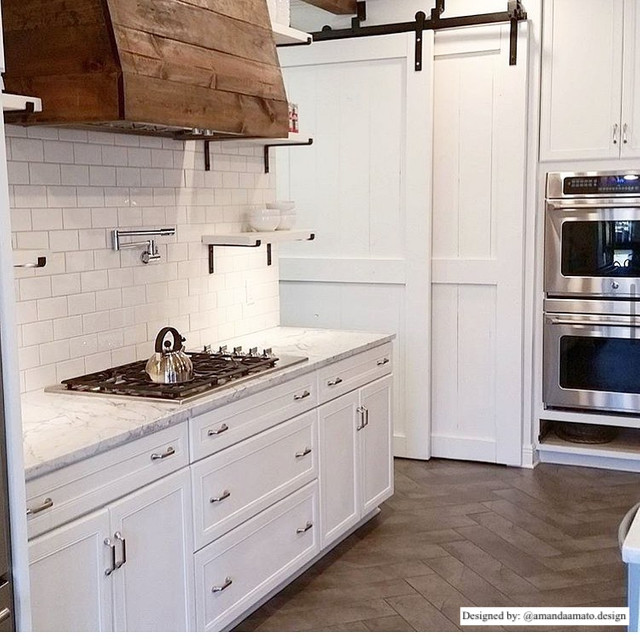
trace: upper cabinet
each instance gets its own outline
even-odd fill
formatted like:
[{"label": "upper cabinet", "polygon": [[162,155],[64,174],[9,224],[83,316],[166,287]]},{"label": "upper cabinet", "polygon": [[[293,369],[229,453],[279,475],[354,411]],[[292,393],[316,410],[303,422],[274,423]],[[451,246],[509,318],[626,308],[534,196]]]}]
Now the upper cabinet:
[{"label": "upper cabinet", "polygon": [[43,103],[42,113],[10,116],[12,122],[108,128],[113,131],[179,136],[186,132],[209,135],[218,133],[250,137],[285,138],[288,130],[288,105],[265,0],[234,2],[227,0],[86,0],[71,2],[64,0],[2,0],[6,59],[5,86],[7,92],[39,96]]},{"label": "upper cabinet", "polygon": [[599,159],[640,156],[640,61],[637,42],[640,37],[637,0],[545,0],[544,10],[541,102],[541,126],[540,157],[541,161]]}]

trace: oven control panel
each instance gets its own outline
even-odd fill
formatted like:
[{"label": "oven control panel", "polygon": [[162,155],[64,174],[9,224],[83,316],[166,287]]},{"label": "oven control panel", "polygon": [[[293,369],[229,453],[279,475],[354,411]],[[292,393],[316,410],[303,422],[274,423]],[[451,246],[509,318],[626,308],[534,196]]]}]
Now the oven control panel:
[{"label": "oven control panel", "polygon": [[583,196],[596,195],[631,195],[640,194],[640,174],[622,174],[618,175],[581,175],[564,177],[562,187],[563,195],[579,195]]}]

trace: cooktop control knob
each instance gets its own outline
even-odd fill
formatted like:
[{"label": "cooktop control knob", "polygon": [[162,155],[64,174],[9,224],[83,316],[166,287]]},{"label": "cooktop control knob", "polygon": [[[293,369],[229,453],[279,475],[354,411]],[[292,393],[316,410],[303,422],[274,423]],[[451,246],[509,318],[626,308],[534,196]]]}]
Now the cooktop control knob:
[{"label": "cooktop control knob", "polygon": [[619,287],[620,286],[618,282],[614,281],[611,281],[611,288],[615,290],[617,290]]}]

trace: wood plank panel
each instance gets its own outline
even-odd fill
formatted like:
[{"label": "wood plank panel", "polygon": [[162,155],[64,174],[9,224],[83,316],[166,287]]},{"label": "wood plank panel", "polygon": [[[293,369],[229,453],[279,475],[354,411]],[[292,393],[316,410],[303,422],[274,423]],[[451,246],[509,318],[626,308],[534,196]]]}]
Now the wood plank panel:
[{"label": "wood plank panel", "polygon": [[177,42],[160,36],[121,27],[118,31],[118,42],[123,71],[225,91],[281,100],[284,93],[282,77],[279,68],[260,62],[256,62],[249,66],[246,62],[233,56],[204,48]]},{"label": "wood plank panel", "polygon": [[[132,2],[121,0],[107,0],[116,32],[122,26],[127,28],[155,34],[181,42],[231,54],[243,58],[277,65],[277,56],[270,25],[251,24],[230,18],[212,11],[204,11],[192,5],[180,3],[173,0],[139,0]],[[251,5],[256,6],[255,0]]]},{"label": "wood plank panel", "polygon": [[234,0],[176,0],[182,3],[209,10],[225,16],[246,22],[254,25],[256,24],[266,26],[270,24],[270,20],[266,2],[261,1],[257,2],[250,2]]},{"label": "wood plank panel", "polygon": [[193,127],[212,128],[216,130],[246,135],[273,137],[286,137],[288,126],[288,107],[286,102],[270,100],[192,86],[189,92],[184,92],[184,85],[144,76],[131,77],[126,73],[124,79],[126,90],[125,120],[170,125],[183,126],[188,123]]},{"label": "wood plank panel", "polygon": [[303,0],[308,4],[312,5],[325,10],[331,13],[343,15],[355,15],[357,12],[357,4],[356,0]]},{"label": "wood plank panel", "polygon": [[99,0],[75,0],[71,2],[67,0],[31,0],[27,2],[23,0],[2,0],[3,29],[5,34],[15,31],[46,29],[57,29],[65,27],[83,27],[87,25],[104,23],[104,12]]}]

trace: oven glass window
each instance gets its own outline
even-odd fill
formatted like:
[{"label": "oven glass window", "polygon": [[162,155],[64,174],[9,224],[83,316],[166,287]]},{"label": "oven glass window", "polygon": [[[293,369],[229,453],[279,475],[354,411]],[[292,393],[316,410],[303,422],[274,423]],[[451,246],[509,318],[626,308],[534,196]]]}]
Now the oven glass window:
[{"label": "oven glass window", "polygon": [[573,336],[561,336],[560,343],[560,387],[567,389],[588,390],[640,394],[640,339],[609,338]]},{"label": "oven glass window", "polygon": [[562,226],[562,275],[567,276],[595,276],[636,277],[640,276],[640,221],[628,220],[630,221],[567,221]]}]

